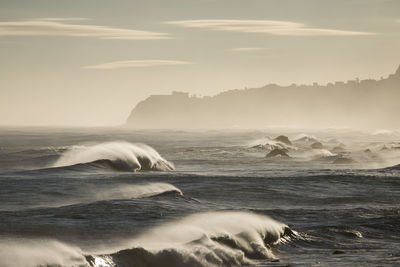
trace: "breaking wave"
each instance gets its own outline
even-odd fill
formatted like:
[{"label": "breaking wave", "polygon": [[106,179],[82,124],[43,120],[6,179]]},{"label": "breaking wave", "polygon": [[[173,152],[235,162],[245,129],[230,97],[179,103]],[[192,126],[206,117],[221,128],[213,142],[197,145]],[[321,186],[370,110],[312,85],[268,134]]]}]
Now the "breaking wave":
[{"label": "breaking wave", "polygon": [[0,240],[0,266],[5,267],[20,267],[43,266],[87,266],[83,253],[79,248],[72,246],[53,240],[29,239],[13,239],[15,240],[6,239],[4,240]]},{"label": "breaking wave", "polygon": [[382,130],[378,130],[372,133],[373,136],[386,136],[391,137],[389,136],[395,137],[399,137],[400,135],[400,133],[397,131],[390,130],[384,129],[380,129]]},{"label": "breaking wave", "polygon": [[400,171],[400,164],[396,164],[398,165],[391,166],[384,168],[379,169],[379,170],[386,171]]},{"label": "breaking wave", "polygon": [[296,150],[297,148],[291,145],[290,141],[291,140],[287,139],[287,143],[283,142],[281,139],[277,139],[280,137],[284,137],[285,136],[280,136],[274,139],[268,136],[265,137],[260,139],[258,139],[253,141],[249,143],[248,147],[253,148],[257,148],[265,150],[271,151],[275,149],[284,150]]},{"label": "breaking wave", "polygon": [[137,185],[122,184],[118,186],[106,189],[98,189],[90,194],[90,198],[94,200],[101,200],[122,199],[143,198],[155,196],[167,193],[171,193],[173,192],[178,194],[183,195],[182,191],[176,187],[170,184],[166,183],[148,183],[146,184],[135,184]]},{"label": "breaking wave", "polygon": [[298,235],[286,225],[268,217],[247,212],[240,212],[225,211],[221,212],[208,212],[189,216],[181,220],[165,224],[150,230],[138,237],[126,246],[131,248],[112,253],[85,257],[92,266],[144,266],[148,267],[163,266],[167,267],[194,266],[240,266],[253,264],[255,260],[269,260],[274,261],[278,260],[272,251],[271,247],[281,242],[285,243]]},{"label": "breaking wave", "polygon": [[82,165],[91,168],[104,168],[119,171],[170,171],[174,170],[174,165],[170,162],[161,157],[159,153],[151,147],[144,144],[133,144],[126,142],[109,142],[88,146],[72,146],[65,152],[61,156],[53,165],[52,167],[63,167],[67,166],[82,167]]},{"label": "breaking wave", "polygon": [[193,266],[198,267],[221,266],[235,266],[252,265],[258,260],[278,261],[271,248],[280,243],[287,243],[294,239],[298,239],[299,235],[287,226],[266,216],[254,214],[249,212],[227,211],[219,212],[207,212],[188,216],[180,220],[167,223],[151,229],[131,241],[121,244],[122,249],[113,249],[117,252],[89,255],[77,247],[53,240],[33,239],[0,239],[0,265],[6,267],[51,266],[123,267],[130,266],[154,267],[158,266],[173,267]]},{"label": "breaking wave", "polygon": [[320,140],[320,139],[313,135],[303,134],[301,134],[297,136],[292,140],[295,142],[311,143],[315,142],[319,142]]},{"label": "breaking wave", "polygon": [[311,150],[304,151],[299,155],[302,157],[311,159],[320,158],[333,157],[337,155],[338,154],[335,154],[326,149],[313,149]]}]

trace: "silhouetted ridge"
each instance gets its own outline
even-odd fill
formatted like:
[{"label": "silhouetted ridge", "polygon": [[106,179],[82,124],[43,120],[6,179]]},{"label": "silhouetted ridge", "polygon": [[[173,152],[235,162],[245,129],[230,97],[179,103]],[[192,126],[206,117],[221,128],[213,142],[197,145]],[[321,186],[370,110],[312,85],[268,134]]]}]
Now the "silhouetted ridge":
[{"label": "silhouetted ridge", "polygon": [[369,79],[361,80],[357,79],[341,82],[329,83],[323,86],[316,83],[312,85],[300,85],[280,86],[273,83],[260,88],[226,91],[211,97],[196,97],[183,92],[174,92],[170,95],[153,95],[137,104],[131,113],[127,121],[128,126],[140,128],[224,128],[236,126],[250,128],[261,128],[273,125],[290,125],[306,127],[324,127],[339,126],[361,128],[400,128],[400,121],[393,117],[400,112],[400,66],[395,73],[379,80]]}]

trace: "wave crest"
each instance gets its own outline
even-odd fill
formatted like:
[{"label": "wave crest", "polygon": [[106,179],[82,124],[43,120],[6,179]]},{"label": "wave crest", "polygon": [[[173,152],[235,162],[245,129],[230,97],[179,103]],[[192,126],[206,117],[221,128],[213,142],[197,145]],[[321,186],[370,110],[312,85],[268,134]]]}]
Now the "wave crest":
[{"label": "wave crest", "polygon": [[385,171],[400,171],[400,164],[398,164],[396,165],[387,167],[378,169],[378,170]]},{"label": "wave crest", "polygon": [[91,192],[90,197],[95,200],[125,199],[143,198],[161,195],[168,193],[175,193],[182,196],[183,195],[182,191],[178,188],[170,184],[166,183],[147,183],[145,184],[137,184],[133,185],[127,184],[122,184],[116,187],[105,189],[99,189],[96,191]]},{"label": "wave crest", "polygon": [[104,266],[129,266],[134,263],[140,266],[163,266],[167,267],[194,266],[240,266],[253,264],[255,260],[277,260],[270,247],[281,242],[286,242],[296,235],[288,226],[268,217],[247,212],[240,212],[224,211],[222,212],[208,212],[188,216],[184,219],[159,226],[143,234],[127,245],[131,249],[124,249],[114,253],[87,257],[88,262],[94,267],[96,261],[108,263]]},{"label": "wave crest", "polygon": [[73,146],[68,150],[62,154],[60,158],[53,164],[53,167],[61,167],[85,164],[92,167],[97,167],[111,169],[119,171],[170,171],[174,170],[174,165],[170,162],[161,157],[159,153],[150,146],[143,144],[133,144],[126,142],[109,142],[88,146]]},{"label": "wave crest", "polygon": [[7,267],[18,267],[41,266],[87,266],[83,253],[79,248],[65,244],[55,240],[27,239],[4,239],[0,241],[0,266]]}]

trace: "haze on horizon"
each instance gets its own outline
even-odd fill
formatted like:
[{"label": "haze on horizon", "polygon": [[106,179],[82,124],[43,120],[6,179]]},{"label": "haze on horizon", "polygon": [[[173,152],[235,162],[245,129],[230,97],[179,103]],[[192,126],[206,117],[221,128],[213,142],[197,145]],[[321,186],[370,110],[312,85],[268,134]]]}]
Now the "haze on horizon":
[{"label": "haze on horizon", "polygon": [[400,63],[400,1],[388,0],[177,0],[170,1],[158,0],[137,1],[133,0],[88,0],[82,1],[48,0],[27,1],[3,0],[0,5],[0,125],[24,126],[28,125],[81,126],[114,125],[123,124],[135,105],[150,95],[157,94],[168,94],[172,91],[183,91],[199,95],[215,95],[225,90],[258,87],[271,83],[282,85],[324,83],[370,78],[379,79],[393,73]]}]

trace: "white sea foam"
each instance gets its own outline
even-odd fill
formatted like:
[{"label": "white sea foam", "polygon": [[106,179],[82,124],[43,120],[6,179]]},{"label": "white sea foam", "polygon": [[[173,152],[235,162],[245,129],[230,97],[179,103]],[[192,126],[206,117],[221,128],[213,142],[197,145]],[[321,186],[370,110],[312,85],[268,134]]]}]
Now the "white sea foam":
[{"label": "white sea foam", "polygon": [[230,211],[222,211],[218,212],[207,212],[188,216],[182,219],[163,224],[146,232],[123,245],[118,252],[94,256],[92,261],[106,263],[105,266],[113,266],[113,261],[128,265],[134,262],[139,265],[143,262],[152,266],[172,266],[176,267],[185,266],[239,266],[253,264],[255,259],[277,259],[269,247],[275,244],[287,241],[296,234],[284,224],[265,216],[248,212]]},{"label": "white sea foam", "polygon": [[114,248],[115,253],[101,254],[90,256],[85,254],[81,249],[53,240],[26,239],[16,240],[0,240],[0,265],[6,267],[22,267],[54,265],[59,266],[87,266],[87,260],[95,267],[116,266],[115,263],[130,266],[133,262],[138,264],[145,263],[151,266],[238,266],[251,264],[257,259],[268,259],[272,260],[276,258],[269,246],[282,242],[287,242],[292,237],[297,235],[284,224],[265,216],[247,212],[229,211],[220,212],[207,212],[188,216],[182,219],[167,223],[151,229],[130,241],[121,245],[120,249]]},{"label": "white sea foam", "polygon": [[246,233],[247,237],[241,237],[244,246],[248,246],[252,242],[256,242],[262,245],[262,240],[269,234],[274,240],[278,241],[286,225],[274,220],[269,217],[246,212],[239,212],[227,211],[225,212],[209,212],[191,215],[183,219],[162,225],[151,230],[135,239],[132,244],[134,246],[140,246],[149,249],[163,249],[183,245],[206,236],[209,238],[214,236],[225,235],[231,236]]},{"label": "white sea foam", "polygon": [[87,146],[83,145],[70,147],[70,149],[62,154],[60,158],[53,164],[53,167],[71,166],[72,165],[96,162],[103,160],[107,160],[107,162],[100,162],[100,163],[118,170],[132,171],[147,170],[160,170],[165,171],[174,170],[173,164],[164,159],[158,152],[151,147],[144,144],[133,144],[126,142],[110,142]]},{"label": "white sea foam", "polygon": [[384,129],[380,129],[382,130],[378,130],[372,133],[372,135],[377,136],[391,136],[396,137],[400,136],[400,133],[396,131]]},{"label": "white sea foam", "polygon": [[268,137],[266,137],[264,138],[255,140],[255,141],[250,142],[249,146],[252,147],[259,147],[267,150],[282,149],[292,150],[296,150],[296,147],[286,144],[280,141],[275,140]]},{"label": "white sea foam", "polygon": [[306,143],[320,142],[320,139],[313,135],[305,134],[298,134],[293,140],[293,142]]},{"label": "white sea foam", "polygon": [[302,156],[308,158],[315,158],[332,157],[338,155],[336,154],[335,154],[326,149],[314,149],[310,150],[304,151]]},{"label": "white sea foam", "polygon": [[82,252],[79,248],[72,246],[53,240],[29,239],[0,239],[0,266],[5,267],[22,267],[45,266],[49,265],[70,267],[75,266],[83,266],[86,262]]}]

